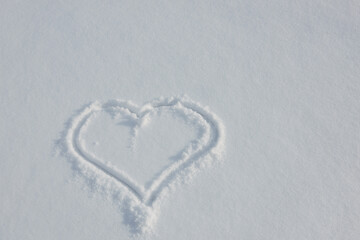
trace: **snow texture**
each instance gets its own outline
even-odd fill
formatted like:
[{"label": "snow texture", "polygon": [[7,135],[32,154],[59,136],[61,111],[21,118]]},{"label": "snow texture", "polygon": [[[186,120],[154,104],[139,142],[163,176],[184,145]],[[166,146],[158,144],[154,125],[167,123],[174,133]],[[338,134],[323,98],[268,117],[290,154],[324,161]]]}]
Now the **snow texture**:
[{"label": "snow texture", "polygon": [[[84,108],[67,123],[62,139],[58,143],[65,157],[69,158],[73,165],[73,169],[87,178],[92,182],[96,182],[97,186],[104,189],[118,201],[124,214],[124,223],[130,227],[132,233],[136,235],[151,232],[159,211],[160,206],[159,202],[167,195],[174,182],[183,182],[185,178],[191,179],[195,173],[215,160],[221,160],[224,152],[225,142],[225,129],[219,118],[206,107],[194,102],[187,97],[177,98],[172,97],[156,99],[139,107],[129,101],[111,100],[104,103],[94,102]],[[135,144],[138,132],[142,130],[152,119],[153,114],[169,110],[198,128],[198,137],[187,145],[178,155],[174,162],[161,171],[145,186],[139,184],[126,172],[114,166],[111,162],[102,160],[87,150],[84,146],[83,136],[95,115],[99,112],[106,112],[115,117],[125,120],[131,129],[131,144]]]},{"label": "snow texture", "polygon": [[204,239],[299,240],[359,240],[360,236],[360,9],[359,0],[225,0],[180,1],[148,0],[0,0],[0,240],[61,240],[65,239],[88,240],[151,239],[162,240]]}]

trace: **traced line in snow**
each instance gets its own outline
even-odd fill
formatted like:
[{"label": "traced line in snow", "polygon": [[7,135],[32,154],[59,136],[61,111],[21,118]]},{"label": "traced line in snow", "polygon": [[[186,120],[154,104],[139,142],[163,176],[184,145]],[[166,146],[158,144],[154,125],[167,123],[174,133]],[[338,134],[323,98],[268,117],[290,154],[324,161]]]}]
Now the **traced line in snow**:
[{"label": "traced line in snow", "polygon": [[[90,164],[102,173],[97,176],[104,174],[114,179],[125,187],[129,192],[128,196],[133,203],[140,203],[145,208],[143,217],[137,208],[134,219],[139,218],[138,220],[134,220],[132,224],[137,226],[131,226],[141,233],[147,226],[147,219],[151,217],[151,212],[149,209],[153,208],[158,198],[163,195],[164,190],[171,186],[176,179],[180,179],[186,177],[191,177],[196,173],[193,171],[201,169],[201,165],[194,166],[203,159],[209,158],[215,160],[220,160],[224,150],[224,146],[225,131],[220,119],[206,107],[192,101],[188,98],[172,98],[161,98],[147,103],[140,108],[129,101],[111,100],[104,103],[94,102],[87,107],[75,117],[74,117],[65,137],[65,143],[67,147],[66,155],[70,155],[78,161]],[[200,135],[195,141],[191,141],[185,148],[178,159],[165,169],[152,180],[148,186],[142,186],[137,183],[125,172],[111,165],[100,160],[95,156],[87,151],[82,142],[82,135],[91,121],[92,116],[99,112],[104,111],[113,115],[120,114],[125,115],[128,119],[134,123],[131,136],[134,140],[139,130],[150,121],[149,116],[156,111],[162,111],[166,109],[170,109],[179,114],[186,120],[196,124],[202,130]],[[190,169],[193,165],[194,169]]]}]

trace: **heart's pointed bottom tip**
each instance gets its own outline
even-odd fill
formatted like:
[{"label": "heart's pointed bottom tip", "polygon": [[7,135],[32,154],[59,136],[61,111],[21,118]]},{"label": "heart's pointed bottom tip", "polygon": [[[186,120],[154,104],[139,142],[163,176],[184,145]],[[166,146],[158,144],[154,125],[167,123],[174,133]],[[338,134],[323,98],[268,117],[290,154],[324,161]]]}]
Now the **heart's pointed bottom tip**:
[{"label": "heart's pointed bottom tip", "polygon": [[152,233],[158,218],[158,210],[154,208],[149,207],[143,204],[135,204],[131,201],[127,201],[127,203],[123,205],[122,209],[124,218],[124,224],[128,226],[132,235],[142,235]]}]

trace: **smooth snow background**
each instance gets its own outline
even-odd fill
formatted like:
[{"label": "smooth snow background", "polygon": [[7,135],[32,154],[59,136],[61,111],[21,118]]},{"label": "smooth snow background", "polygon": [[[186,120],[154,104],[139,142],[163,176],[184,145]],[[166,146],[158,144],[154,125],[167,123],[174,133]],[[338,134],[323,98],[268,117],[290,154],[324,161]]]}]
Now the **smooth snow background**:
[{"label": "smooth snow background", "polygon": [[0,17],[0,239],[129,239],[129,232],[117,207],[98,193],[90,190],[82,181],[74,177],[70,164],[54,151],[56,142],[70,117],[82,106],[94,100],[122,99],[131,100],[139,104],[160,96],[189,95],[192,99],[210,107],[224,122],[227,132],[225,161],[221,166],[203,171],[190,184],[178,187],[162,205],[154,239],[358,239],[360,235],[360,79],[360,47],[359,43],[360,4],[356,1],[203,1],[199,2],[135,1],[7,1],[1,0]]}]

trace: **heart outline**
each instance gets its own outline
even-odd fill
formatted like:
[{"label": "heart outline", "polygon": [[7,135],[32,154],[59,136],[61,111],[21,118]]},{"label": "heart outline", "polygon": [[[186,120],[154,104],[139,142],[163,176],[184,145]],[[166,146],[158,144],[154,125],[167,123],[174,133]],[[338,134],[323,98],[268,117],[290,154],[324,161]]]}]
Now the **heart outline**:
[{"label": "heart outline", "polygon": [[[162,98],[148,102],[141,107],[127,101],[117,100],[110,100],[103,103],[95,102],[83,109],[78,116],[73,119],[71,127],[67,130],[66,139],[67,146],[73,156],[80,161],[84,161],[92,165],[107,175],[119,182],[131,192],[132,198],[136,199],[147,206],[152,207],[165,188],[173,181],[176,176],[193,164],[209,155],[214,158],[219,160],[224,150],[224,127],[218,117],[207,108],[186,98]],[[207,124],[209,132],[208,141],[204,144],[199,144],[196,149],[171,164],[152,180],[148,188],[138,184],[124,172],[111,167],[105,164],[94,156],[85,151],[80,140],[81,133],[85,129],[92,115],[97,112],[107,110],[113,108],[127,112],[129,116],[136,117],[139,121],[138,127],[142,125],[148,114],[163,107],[174,108],[182,112],[186,115],[190,112],[202,122]],[[205,132],[198,140],[204,140]],[[187,148],[191,147],[189,144]]]}]

